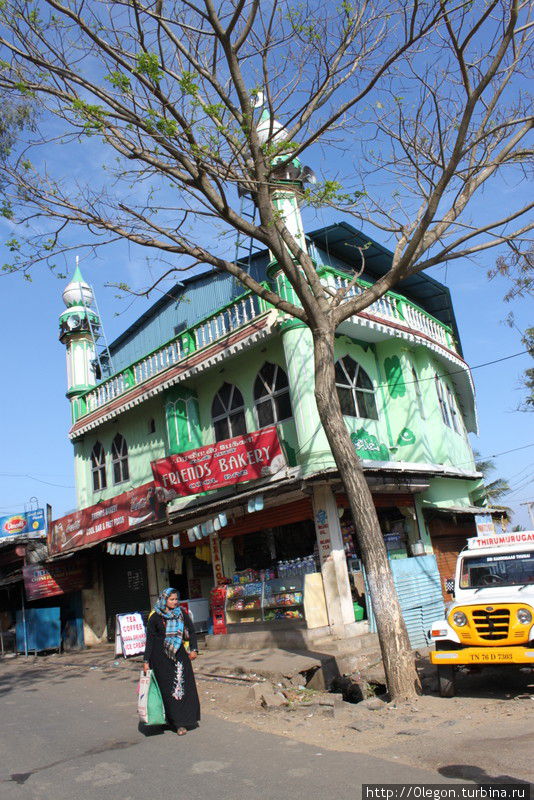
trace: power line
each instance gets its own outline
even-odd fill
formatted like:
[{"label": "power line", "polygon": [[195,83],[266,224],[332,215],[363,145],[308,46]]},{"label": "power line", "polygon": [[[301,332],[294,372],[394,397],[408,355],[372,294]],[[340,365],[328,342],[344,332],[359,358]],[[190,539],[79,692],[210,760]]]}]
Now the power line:
[{"label": "power line", "polygon": [[73,489],[76,487],[69,485],[65,485],[54,483],[40,479],[34,476],[27,474],[4,473],[0,473],[0,477],[19,478],[25,478],[33,480],[37,482],[56,487],[61,488]]}]

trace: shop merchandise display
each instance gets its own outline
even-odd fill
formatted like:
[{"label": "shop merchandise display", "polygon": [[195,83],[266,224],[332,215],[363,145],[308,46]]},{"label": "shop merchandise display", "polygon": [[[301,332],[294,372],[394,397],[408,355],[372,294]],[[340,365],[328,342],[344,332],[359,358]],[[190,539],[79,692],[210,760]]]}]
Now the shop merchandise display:
[{"label": "shop merchandise display", "polygon": [[305,557],[286,561],[279,561],[277,565],[279,579],[294,575],[302,575],[310,573],[315,573],[317,568],[313,554]]},{"label": "shop merchandise display", "polygon": [[235,583],[227,587],[226,617],[229,624],[236,624],[280,620],[304,619],[303,603],[304,599],[304,575],[296,575],[290,577],[240,584]]}]

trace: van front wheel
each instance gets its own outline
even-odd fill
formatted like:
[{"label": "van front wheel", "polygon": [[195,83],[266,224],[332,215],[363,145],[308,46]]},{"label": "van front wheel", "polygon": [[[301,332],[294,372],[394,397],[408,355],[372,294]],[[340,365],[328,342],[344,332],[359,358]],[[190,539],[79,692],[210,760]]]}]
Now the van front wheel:
[{"label": "van front wheel", "polygon": [[439,666],[438,669],[439,692],[441,697],[446,698],[450,698],[455,696],[455,668],[452,666]]}]

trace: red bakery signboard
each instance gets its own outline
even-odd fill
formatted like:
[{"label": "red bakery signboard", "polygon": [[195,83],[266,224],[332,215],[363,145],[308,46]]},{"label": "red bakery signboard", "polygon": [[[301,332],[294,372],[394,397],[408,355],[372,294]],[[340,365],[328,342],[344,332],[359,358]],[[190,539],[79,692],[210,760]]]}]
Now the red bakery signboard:
[{"label": "red bakery signboard", "polygon": [[51,555],[102,541],[112,536],[126,532],[140,524],[152,522],[164,517],[164,509],[162,493],[152,482],[61,518],[52,522],[48,535],[48,548]]},{"label": "red bakery signboard", "polygon": [[64,564],[30,565],[23,567],[23,577],[26,596],[28,601],[32,601],[83,589],[87,584],[87,563],[81,560],[75,563]]},{"label": "red bakery signboard", "polygon": [[192,495],[238,483],[257,479],[275,474],[286,467],[286,462],[280,444],[275,425],[251,433],[221,441],[215,444],[171,456],[152,462],[152,469],[156,486],[161,487],[164,491],[165,500],[169,501],[176,497]]}]

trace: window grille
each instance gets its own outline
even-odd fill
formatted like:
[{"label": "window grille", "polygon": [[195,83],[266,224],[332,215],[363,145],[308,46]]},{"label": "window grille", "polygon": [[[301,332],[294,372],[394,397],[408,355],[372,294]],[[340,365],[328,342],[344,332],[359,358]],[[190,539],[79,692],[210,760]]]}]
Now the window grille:
[{"label": "window grille", "polygon": [[291,417],[292,413],[287,375],[278,365],[266,362],[262,367],[257,376],[254,385],[254,395],[255,405],[258,422],[260,428],[271,425]]},{"label": "window grille", "polygon": [[336,385],[343,415],[378,420],[378,415],[373,384],[370,378],[360,365],[348,355],[337,361],[335,367]]},{"label": "window grille", "polygon": [[243,397],[239,389],[234,384],[224,383],[216,394],[212,404],[212,418],[215,434],[215,440],[219,441],[247,433]]},{"label": "window grille", "polygon": [[107,484],[106,474],[105,453],[104,448],[100,442],[96,442],[91,453],[91,467],[93,486],[93,491],[97,492],[106,488]]},{"label": "window grille", "polygon": [[117,434],[114,439],[112,445],[112,456],[113,478],[115,484],[121,483],[129,480],[128,449],[125,438],[121,434]]}]

